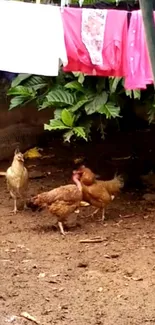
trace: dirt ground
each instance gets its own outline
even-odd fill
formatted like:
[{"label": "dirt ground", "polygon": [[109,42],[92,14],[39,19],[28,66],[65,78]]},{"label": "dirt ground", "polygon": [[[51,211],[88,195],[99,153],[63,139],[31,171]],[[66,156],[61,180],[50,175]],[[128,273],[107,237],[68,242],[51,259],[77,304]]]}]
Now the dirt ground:
[{"label": "dirt ground", "polygon": [[[21,211],[16,216],[8,214],[14,205],[6,189],[5,179],[1,177],[0,182],[0,321],[0,325],[10,324],[17,325],[30,325],[34,322],[20,316],[22,312],[26,312],[35,318],[36,322],[41,325],[57,324],[68,325],[115,325],[150,325],[155,324],[155,209],[154,203],[148,203],[142,199],[143,192],[136,188],[124,191],[112,203],[107,210],[107,218],[103,224],[100,220],[100,213],[92,218],[87,216],[93,211],[91,207],[81,208],[76,226],[70,228],[64,239],[53,225],[53,219],[46,211],[42,212]],[[33,162],[29,161],[29,169],[51,172],[51,174],[44,178],[30,180],[29,195],[70,182],[72,164],[64,163],[63,158],[60,162],[56,157],[51,159],[51,163],[46,159]],[[81,239],[102,238],[100,243],[80,243]],[[0,169],[3,170],[8,166],[3,164]],[[67,152],[68,147],[63,150]]]}]

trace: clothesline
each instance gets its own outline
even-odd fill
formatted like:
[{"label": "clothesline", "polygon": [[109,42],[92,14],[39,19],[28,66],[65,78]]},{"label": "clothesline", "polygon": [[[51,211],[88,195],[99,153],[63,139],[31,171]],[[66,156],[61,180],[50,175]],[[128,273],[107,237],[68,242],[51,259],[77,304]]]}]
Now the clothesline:
[{"label": "clothesline", "polygon": [[29,3],[14,1],[2,1],[0,4],[1,17],[0,22],[0,41],[1,45],[0,58],[0,71],[7,71],[17,73],[28,73],[37,75],[54,76],[58,75],[60,64],[65,72],[81,72],[88,75],[124,77],[125,81],[125,87],[128,89],[145,89],[147,85],[153,83],[153,79],[150,64],[145,38],[141,10],[135,10],[130,13],[130,24],[128,24],[128,11],[124,10],[106,9],[101,10],[99,9],[79,8],[65,7],[62,13],[61,7],[34,3]]}]

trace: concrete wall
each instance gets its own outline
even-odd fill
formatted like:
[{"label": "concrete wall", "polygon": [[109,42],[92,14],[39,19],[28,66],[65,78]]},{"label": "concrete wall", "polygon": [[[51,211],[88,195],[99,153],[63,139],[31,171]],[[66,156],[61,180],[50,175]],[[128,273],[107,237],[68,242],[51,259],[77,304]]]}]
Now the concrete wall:
[{"label": "concrete wall", "polygon": [[19,108],[15,108],[9,111],[9,101],[7,97],[3,95],[4,96],[0,96],[0,161],[7,160],[11,158],[17,146],[19,146],[21,151],[25,152],[24,151],[38,144],[38,142],[44,135],[44,131],[43,124],[49,121],[49,119],[53,117],[53,109],[46,109],[39,112],[38,111],[34,104],[30,104],[24,107]]},{"label": "concrete wall", "polygon": [[15,108],[10,111],[9,110],[9,102],[8,98],[0,98],[0,129],[10,125],[15,124],[21,123],[33,125],[43,125],[43,123],[48,122],[51,117],[52,119],[53,113],[52,109],[47,109],[40,111],[38,111],[34,104],[31,104],[31,103],[26,106],[19,108]]}]

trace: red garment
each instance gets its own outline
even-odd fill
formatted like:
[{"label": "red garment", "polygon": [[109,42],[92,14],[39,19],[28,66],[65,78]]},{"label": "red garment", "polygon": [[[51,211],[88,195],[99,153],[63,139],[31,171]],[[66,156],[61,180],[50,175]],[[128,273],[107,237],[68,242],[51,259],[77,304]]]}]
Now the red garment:
[{"label": "red garment", "polygon": [[94,9],[70,8],[64,8],[62,13],[63,25],[64,23],[65,42],[67,51],[68,61],[68,65],[63,68],[64,71],[77,71],[91,75],[95,74],[99,76],[124,76],[126,73],[126,53],[127,31],[127,11],[109,10],[107,14],[106,20],[106,24],[104,36],[104,41],[102,53],[103,57],[103,65],[92,65],[89,54],[85,46],[82,42],[81,33],[82,10],[92,10]]}]

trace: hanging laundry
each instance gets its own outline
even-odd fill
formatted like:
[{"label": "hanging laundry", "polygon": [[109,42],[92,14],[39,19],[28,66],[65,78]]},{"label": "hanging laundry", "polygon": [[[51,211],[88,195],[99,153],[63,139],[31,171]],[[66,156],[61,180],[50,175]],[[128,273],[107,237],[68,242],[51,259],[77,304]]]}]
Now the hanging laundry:
[{"label": "hanging laundry", "polygon": [[53,76],[57,77],[60,63],[65,65],[68,62],[66,52],[62,19],[59,7],[50,5],[27,3],[15,1],[0,1],[0,8],[1,15],[0,24],[0,42],[1,46],[0,55],[0,70],[5,71],[19,73],[28,73],[37,75]]},{"label": "hanging laundry", "polygon": [[[136,10],[140,9],[139,2],[139,0],[132,0],[126,1],[128,0],[123,1],[119,1],[118,5],[116,5],[116,1],[110,1],[103,0],[99,1],[90,1],[92,2],[88,4],[86,3],[83,4],[83,8],[103,9],[115,9],[117,8],[119,10],[128,10],[126,11]],[[71,3],[70,7],[77,8],[79,5],[77,3]],[[153,0],[153,5],[155,11],[155,0]]]},{"label": "hanging laundry", "polygon": [[89,53],[92,64],[97,65],[102,65],[103,61],[102,53],[104,41],[104,35],[106,23],[107,10],[101,10],[95,9],[87,10],[83,9],[82,12],[82,28],[81,26],[82,41],[86,47]]},{"label": "hanging laundry", "polygon": [[[146,89],[147,85],[153,83],[153,78],[150,61],[146,42],[144,28],[143,23],[142,14],[140,10],[137,10],[132,12],[128,33],[127,52],[126,54],[127,58],[127,68],[125,82],[125,88],[130,90],[133,89],[133,90],[138,89]],[[154,16],[155,18],[155,14],[154,12]]]},{"label": "hanging laundry", "polygon": [[[127,11],[112,10],[108,10],[106,14],[105,27],[104,33],[102,34],[103,38],[103,45],[99,46],[98,52],[101,59],[102,57],[102,62],[97,62],[97,64],[93,64],[90,57],[88,50],[84,44],[82,40],[82,15],[84,11],[88,11],[87,12],[86,16],[91,15],[91,11],[95,11],[92,9],[70,8],[64,8],[62,15],[63,22],[64,26],[65,36],[65,42],[67,51],[68,61],[68,65],[64,67],[64,71],[79,71],[85,73],[89,75],[108,76],[124,76],[126,69],[126,56],[127,28]],[[93,42],[95,42],[96,36],[89,33],[89,37],[91,36]],[[105,13],[104,9],[102,13]],[[100,19],[99,21],[99,27],[100,25]]]}]

